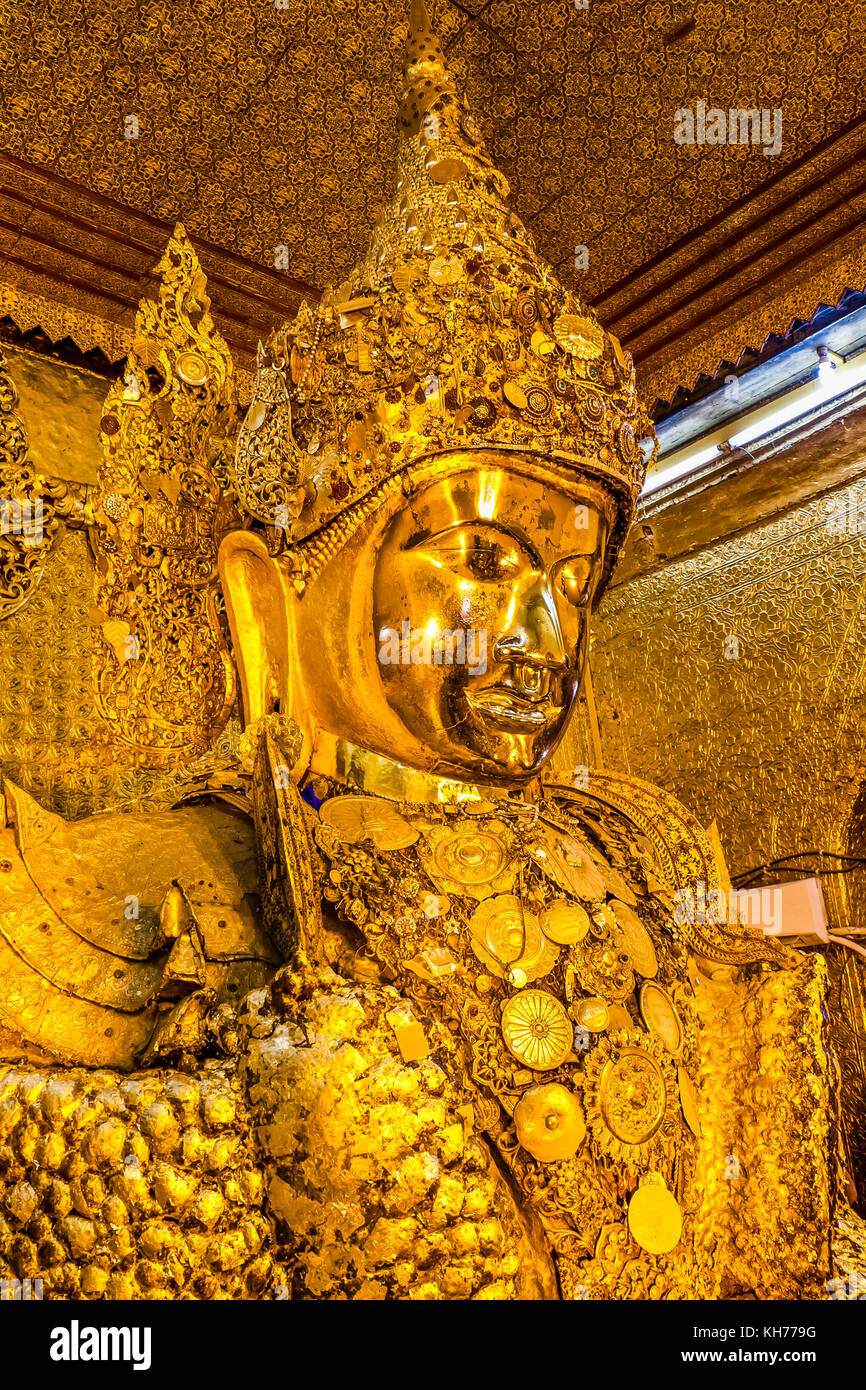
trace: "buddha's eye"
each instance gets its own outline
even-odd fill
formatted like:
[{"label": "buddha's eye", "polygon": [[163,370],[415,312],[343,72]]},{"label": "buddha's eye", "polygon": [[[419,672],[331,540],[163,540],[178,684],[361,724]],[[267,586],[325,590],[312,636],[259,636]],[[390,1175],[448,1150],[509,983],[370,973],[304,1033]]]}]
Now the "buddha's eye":
[{"label": "buddha's eye", "polygon": [[593,574],[593,558],[588,556],[577,556],[564,561],[557,569],[554,581],[559,590],[568,602],[577,607],[583,606],[588,602]]},{"label": "buddha's eye", "polygon": [[426,541],[423,548],[428,555],[460,576],[484,582],[506,582],[519,571],[521,564],[520,553],[515,545],[504,536],[483,528],[462,526]]}]

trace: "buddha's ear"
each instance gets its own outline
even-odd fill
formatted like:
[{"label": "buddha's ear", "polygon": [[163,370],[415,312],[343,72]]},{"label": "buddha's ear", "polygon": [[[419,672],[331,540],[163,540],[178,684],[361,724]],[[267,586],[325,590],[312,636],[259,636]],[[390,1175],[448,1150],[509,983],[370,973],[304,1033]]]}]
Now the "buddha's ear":
[{"label": "buddha's ear", "polygon": [[256,534],[236,530],[225,537],[219,549],[218,564],[240,678],[244,722],[246,726],[277,710],[287,715],[291,670],[288,598],[281,566],[268,552],[264,541]]}]

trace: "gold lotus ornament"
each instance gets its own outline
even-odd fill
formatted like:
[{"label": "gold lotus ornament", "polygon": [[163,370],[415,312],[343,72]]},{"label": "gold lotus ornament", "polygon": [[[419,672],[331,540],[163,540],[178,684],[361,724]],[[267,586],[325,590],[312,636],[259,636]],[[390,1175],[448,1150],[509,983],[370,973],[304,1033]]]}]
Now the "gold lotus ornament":
[{"label": "gold lotus ornament", "polygon": [[562,891],[590,902],[603,902],[606,896],[604,882],[588,851],[575,838],[563,834],[548,825],[541,825],[535,833],[531,853],[541,872]]},{"label": "gold lotus ornament", "polygon": [[555,318],[553,329],[557,343],[569,354],[587,360],[593,360],[602,354],[604,343],[604,334],[597,324],[588,316],[564,313]]},{"label": "gold lotus ornament", "polygon": [[418,840],[419,833],[396,809],[392,803],[372,796],[344,796],[327,801],[320,809],[320,821],[330,829],[342,844],[355,844],[369,838],[378,850],[389,851],[407,848]]},{"label": "gold lotus ornament", "polygon": [[516,1104],[513,1115],[518,1141],[532,1156],[542,1162],[551,1162],[571,1158],[580,1147],[586,1135],[586,1127],[581,1106],[575,1094],[559,1083],[547,1083],[530,1087]]},{"label": "gold lotus ornament", "polygon": [[474,897],[479,901],[506,892],[512,887],[519,866],[512,853],[513,839],[506,825],[497,819],[466,820],[455,825],[437,825],[427,830],[418,850],[420,859],[431,879],[447,893]]},{"label": "gold lotus ornament", "polygon": [[502,1013],[502,1032],[507,1047],[514,1057],[525,1066],[535,1070],[549,1070],[559,1067],[572,1050],[574,1031],[565,1009],[556,998],[542,990],[527,990],[507,1000]]}]

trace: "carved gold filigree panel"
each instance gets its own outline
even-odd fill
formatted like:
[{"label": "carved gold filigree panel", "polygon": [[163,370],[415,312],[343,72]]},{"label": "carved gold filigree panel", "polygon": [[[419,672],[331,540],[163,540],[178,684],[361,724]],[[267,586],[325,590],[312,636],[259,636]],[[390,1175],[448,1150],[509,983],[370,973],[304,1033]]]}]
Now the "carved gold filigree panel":
[{"label": "carved gold filigree panel", "polygon": [[220,538],[240,521],[224,490],[224,461],[215,437],[231,429],[235,418],[235,386],[232,359],[210,316],[205,277],[183,228],[179,224],[157,269],[161,279],[158,301],[142,301],[124,379],[109,391],[101,424],[104,458],[94,503],[98,582],[95,621],[98,626],[95,672],[97,705],[115,741],[146,765],[169,766],[209,749],[225,725],[235,697],[235,676],[223,616],[215,561]]}]

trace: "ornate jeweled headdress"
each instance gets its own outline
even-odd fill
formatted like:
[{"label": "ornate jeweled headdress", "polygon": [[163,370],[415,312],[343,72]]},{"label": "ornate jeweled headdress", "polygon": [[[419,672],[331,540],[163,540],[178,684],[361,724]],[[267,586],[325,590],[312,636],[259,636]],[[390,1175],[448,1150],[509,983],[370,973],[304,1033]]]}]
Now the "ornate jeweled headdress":
[{"label": "ornate jeweled headdress", "polygon": [[[258,372],[254,400],[239,436],[235,472],[237,495],[249,514],[282,531],[293,545],[303,541],[304,569],[315,569],[396,488],[410,493],[436,461],[456,451],[496,448],[513,455],[514,467],[555,484],[592,476],[608,486],[617,499],[617,524],[608,554],[611,565],[629,525],[647,467],[640,441],[653,430],[636,396],[632,358],[599,325],[592,311],[559,284],[507,202],[508,184],[487,155],[479,129],[451,76],[421,0],[414,0],[402,98],[396,195],[379,219],[367,255],[344,283],[272,334]],[[269,428],[268,401],[285,400],[287,391],[294,409],[282,408],[280,430]],[[267,448],[257,439],[263,430],[270,434]]]}]

